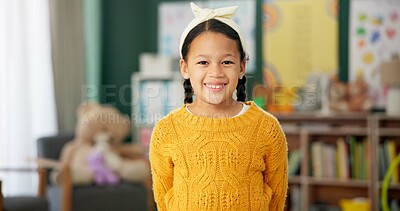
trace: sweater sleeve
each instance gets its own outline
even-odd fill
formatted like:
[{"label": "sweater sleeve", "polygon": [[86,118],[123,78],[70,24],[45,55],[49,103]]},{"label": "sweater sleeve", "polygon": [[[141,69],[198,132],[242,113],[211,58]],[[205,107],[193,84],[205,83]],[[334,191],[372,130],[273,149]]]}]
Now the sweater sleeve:
[{"label": "sweater sleeve", "polygon": [[276,119],[273,119],[269,124],[271,129],[267,136],[271,141],[268,147],[269,149],[267,154],[265,158],[265,162],[267,163],[267,167],[264,173],[265,185],[266,189],[270,188],[272,191],[272,197],[269,206],[269,210],[282,210],[284,209],[287,191],[288,185],[288,153],[287,142],[285,136],[281,127]]},{"label": "sweater sleeve", "polygon": [[167,148],[165,141],[165,137],[161,128],[157,125],[154,129],[152,135],[150,145],[149,156],[151,168],[153,185],[154,199],[157,204],[157,207],[159,211],[167,210],[167,206],[165,200],[165,196],[168,191],[172,189],[173,181],[173,164],[172,160],[170,156],[167,152]]}]

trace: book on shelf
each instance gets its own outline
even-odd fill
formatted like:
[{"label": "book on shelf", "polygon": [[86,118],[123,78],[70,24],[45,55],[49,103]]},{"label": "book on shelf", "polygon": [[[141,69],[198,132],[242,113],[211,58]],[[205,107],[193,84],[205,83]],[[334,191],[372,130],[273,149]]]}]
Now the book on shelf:
[{"label": "book on shelf", "polygon": [[302,159],[302,154],[301,150],[298,149],[290,151],[288,161],[288,174],[289,176],[293,176],[298,174],[300,168],[300,164]]},{"label": "book on shelf", "polygon": [[336,149],[335,145],[331,144],[327,144],[322,141],[316,141],[311,144],[311,154],[312,172],[312,176],[316,177],[317,178],[336,178],[337,173],[336,164]]},{"label": "book on shelf", "polygon": [[348,139],[349,149],[350,166],[351,178],[353,179],[357,179],[364,180],[368,179],[368,171],[367,173],[369,162],[369,153],[368,140],[365,138],[357,139],[357,138],[353,136],[349,136]]},{"label": "book on shelf", "polygon": [[350,166],[351,174],[351,178],[355,178],[354,179],[358,177],[358,157],[356,154],[357,153],[356,148],[356,141],[355,137],[351,136],[348,137],[349,149]]},{"label": "book on shelf", "polygon": [[313,176],[317,178],[321,178],[323,175],[322,164],[323,166],[322,159],[322,149],[323,143],[319,141],[316,141],[311,144],[311,158],[312,176]]},{"label": "book on shelf", "polygon": [[322,164],[323,162],[322,169],[322,174],[324,178],[336,178],[336,157],[335,159],[336,150],[335,145],[329,144],[323,144],[322,147]]},{"label": "book on shelf", "polygon": [[342,137],[341,137],[337,140],[336,145],[337,143],[337,153],[336,151],[337,157],[337,177],[340,179],[350,179],[349,163],[349,159],[348,146],[345,142],[344,138]]},{"label": "book on shelf", "polygon": [[369,142],[368,137],[366,137],[364,138],[365,154],[366,152],[365,157],[365,169],[366,179],[368,180],[372,179],[370,177],[369,171],[370,173],[371,163],[371,154],[370,143],[369,145],[370,141]]},{"label": "book on shelf", "polygon": [[303,199],[302,201],[301,188],[297,185],[296,185],[289,188],[290,197],[289,199],[290,211],[301,211],[302,203]]},{"label": "book on shelf", "polygon": [[322,140],[318,140],[311,143],[311,175],[317,178],[321,178],[354,179],[365,180],[369,179],[368,173],[369,159],[369,151],[368,140],[365,138],[358,138],[350,136],[345,139],[344,137],[339,137],[335,144],[327,143]]},{"label": "book on shelf", "polygon": [[386,172],[388,168],[387,163],[388,165],[388,162],[385,154],[385,149],[383,144],[379,144],[378,149],[378,156],[379,162],[378,160],[379,170],[379,180],[383,180]]},{"label": "book on shelf", "polygon": [[359,174],[358,172],[359,177],[356,179],[366,180],[368,174],[366,170],[367,170],[367,150],[366,152],[367,146],[366,139],[362,139],[364,140],[357,142],[357,148],[359,160],[359,169],[358,167]]},{"label": "book on shelf", "polygon": [[[378,146],[379,166],[379,179],[382,181],[390,165],[396,157],[399,152],[397,150],[399,146],[397,146],[396,141],[388,139],[389,140],[386,140]],[[391,182],[395,183],[399,183],[399,167],[397,167],[391,176]]]}]

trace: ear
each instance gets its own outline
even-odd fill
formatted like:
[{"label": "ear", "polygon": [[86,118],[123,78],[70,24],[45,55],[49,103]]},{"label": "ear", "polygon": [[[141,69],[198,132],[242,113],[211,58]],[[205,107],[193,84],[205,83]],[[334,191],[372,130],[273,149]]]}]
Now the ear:
[{"label": "ear", "polygon": [[189,75],[187,64],[184,60],[185,59],[180,59],[180,70],[181,74],[184,79],[189,79],[190,76]]},{"label": "ear", "polygon": [[246,64],[247,64],[245,59],[241,62],[240,66],[239,79],[242,79],[245,74]]}]

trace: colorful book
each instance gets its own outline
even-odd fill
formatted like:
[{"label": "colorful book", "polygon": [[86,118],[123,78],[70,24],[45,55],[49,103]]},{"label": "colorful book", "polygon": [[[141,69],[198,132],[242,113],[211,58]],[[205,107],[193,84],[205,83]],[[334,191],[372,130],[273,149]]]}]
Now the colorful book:
[{"label": "colorful book", "polygon": [[322,159],[323,167],[322,165],[323,171],[323,177],[330,178],[335,178],[336,176],[336,163],[335,154],[336,150],[334,145],[328,144],[323,144],[322,147]]},{"label": "colorful book", "polygon": [[365,163],[366,179],[369,180],[370,178],[370,173],[369,175],[371,164],[370,151],[370,147],[369,142],[367,137],[364,138],[365,154],[365,159],[366,165]]},{"label": "colorful book", "polygon": [[312,171],[312,175],[315,177],[319,178],[323,177],[323,173],[322,164],[323,166],[322,159],[322,147],[323,143],[319,141],[318,141],[311,143],[311,153]]},{"label": "colorful book", "polygon": [[288,165],[289,163],[288,170],[288,175],[291,176],[297,175],[299,171],[300,167],[301,159],[302,159],[302,155],[301,150],[292,150],[289,154],[289,158]]},{"label": "colorful book", "polygon": [[367,163],[366,158],[366,149],[365,144],[366,146],[365,140],[361,141],[360,140],[357,144],[358,152],[359,161],[359,165],[358,172],[359,170],[358,177],[359,175],[358,179],[365,180],[366,180],[367,176],[366,167]]},{"label": "colorful book", "polygon": [[351,178],[356,179],[358,178],[358,162],[359,164],[358,157],[356,147],[357,142],[355,138],[356,137],[350,136],[348,137],[349,147],[349,154],[350,162]]},{"label": "colorful book", "polygon": [[387,163],[385,152],[384,144],[379,144],[378,148],[379,166],[379,180],[383,180],[385,175],[388,168]]},{"label": "colorful book", "polygon": [[342,179],[348,179],[350,178],[349,165],[349,160],[348,147],[343,138],[339,138],[337,142],[337,178]]}]

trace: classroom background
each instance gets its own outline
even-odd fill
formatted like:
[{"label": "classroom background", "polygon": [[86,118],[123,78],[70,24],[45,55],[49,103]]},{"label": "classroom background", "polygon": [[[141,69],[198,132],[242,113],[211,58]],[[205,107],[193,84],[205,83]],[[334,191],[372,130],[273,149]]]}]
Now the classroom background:
[{"label": "classroom background", "polygon": [[[236,5],[240,6],[234,18],[244,33],[249,59],[247,66],[247,97],[259,106],[277,117],[286,135],[289,149],[289,185],[286,210],[294,211],[351,210],[399,210],[400,196],[400,70],[400,0],[214,0],[210,1],[193,1],[201,7],[215,8]],[[96,190],[81,200],[76,192],[77,186],[55,187],[41,180],[40,168],[27,158],[38,157],[38,140],[51,137],[64,138],[60,146],[49,154],[58,153],[65,142],[73,138],[77,119],[76,110],[82,102],[92,101],[113,106],[130,119],[132,127],[125,143],[148,147],[154,123],[183,104],[183,80],[179,72],[179,36],[192,17],[189,1],[151,0],[37,0],[33,3],[28,0],[0,0],[0,126],[0,210],[13,210],[12,205],[27,206],[29,211],[38,206],[38,210],[76,210],[80,200],[102,201]],[[143,185],[137,184],[131,194],[137,194],[137,201],[147,201],[129,210],[150,209],[148,191]],[[114,198],[125,204],[125,196]],[[56,188],[54,193],[48,189]]]}]

